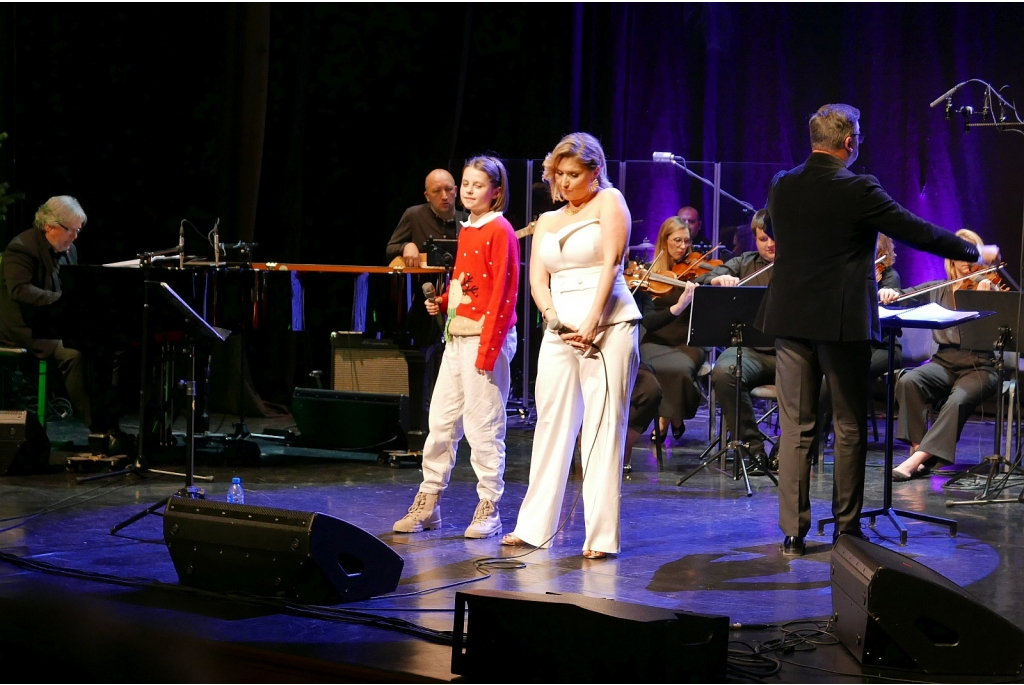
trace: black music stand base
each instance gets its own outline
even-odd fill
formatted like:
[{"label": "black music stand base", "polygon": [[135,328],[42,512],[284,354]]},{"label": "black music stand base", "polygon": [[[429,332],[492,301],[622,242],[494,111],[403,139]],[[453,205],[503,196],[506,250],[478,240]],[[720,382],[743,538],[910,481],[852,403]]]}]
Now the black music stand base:
[{"label": "black music stand base", "polygon": [[[741,472],[746,488],[746,494],[749,498],[753,494],[744,457],[751,458],[748,444],[738,440],[740,424],[739,413],[741,395],[742,375],[743,323],[733,323],[732,327],[731,344],[737,350],[735,362],[733,366],[733,375],[735,387],[735,402],[736,410],[733,422],[732,432],[733,440],[728,441],[725,446],[716,452],[702,459],[701,463],[692,471],[679,479],[675,485],[680,486],[687,480],[714,461],[731,451],[733,455],[733,480],[739,480]],[[761,465],[765,469],[765,473],[777,487],[778,482],[766,463]],[[704,455],[711,449],[710,445],[705,451]],[[720,445],[721,435],[716,440]]]},{"label": "black music stand base", "polygon": [[[883,506],[879,508],[863,511],[859,514],[858,519],[869,518],[869,527],[874,528],[876,519],[880,516],[887,516],[899,532],[900,546],[906,546],[909,532],[900,519],[902,517],[947,526],[950,530],[950,537],[955,537],[957,533],[957,521],[912,511],[903,510],[892,507],[892,476],[893,462],[895,386],[894,367],[895,331],[891,330],[889,335],[887,392],[886,405],[886,442],[884,476]],[[835,524],[835,517],[819,518],[816,535],[823,536],[826,525],[830,523]]]},{"label": "black music stand base", "polygon": [[[175,495],[196,499],[205,498],[205,490],[194,486],[196,397],[197,393],[196,370],[196,357],[199,338],[215,339],[223,342],[230,332],[212,327],[195,312],[165,283],[159,283],[159,291],[172,308],[182,315],[187,329],[188,369],[188,378],[181,382],[188,398],[186,452],[184,481],[186,486],[178,491]],[[158,514],[158,510],[169,502],[169,498],[164,498],[142,511],[115,525],[110,531],[112,535],[150,514]],[[151,284],[147,280],[146,287]]]}]

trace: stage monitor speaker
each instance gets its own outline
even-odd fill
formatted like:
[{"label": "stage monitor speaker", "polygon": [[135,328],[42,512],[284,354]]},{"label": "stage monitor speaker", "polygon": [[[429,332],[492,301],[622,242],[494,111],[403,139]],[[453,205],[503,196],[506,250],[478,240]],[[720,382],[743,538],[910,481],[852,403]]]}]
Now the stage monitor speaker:
[{"label": "stage monitor speaker", "polygon": [[403,559],[382,541],[354,525],[322,513],[287,510],[172,496],[164,513],[164,537],[180,581],[184,585],[219,592],[237,592],[266,597],[279,597],[307,603],[332,603],[361,600],[395,591],[404,565]]},{"label": "stage monitor speaker", "polygon": [[50,443],[45,431],[35,416],[26,411],[12,411],[2,410],[0,414],[0,475],[16,475],[45,472],[49,463]]},{"label": "stage monitor speaker", "polygon": [[335,332],[331,334],[332,360],[331,389],[341,391],[410,395],[410,390],[408,362],[402,352],[393,343],[363,338],[361,333]]},{"label": "stage monitor speaker", "polygon": [[940,574],[901,554],[858,538],[841,535],[831,554],[833,610],[837,636],[861,663],[895,668],[916,669],[929,674],[1017,675],[1024,664],[1024,631],[981,604],[963,589]]},{"label": "stage monitor speaker", "polygon": [[[511,678],[527,682],[725,682],[729,617],[696,614],[574,594],[535,594],[485,590],[456,592],[451,671],[474,681],[502,681]],[[514,654],[515,674],[500,670]]]},{"label": "stage monitor speaker", "polygon": [[347,392],[317,389],[295,388],[291,410],[300,434],[302,446],[354,451],[381,451],[387,449],[404,449],[408,446],[407,435],[410,424],[409,397],[401,395]]}]

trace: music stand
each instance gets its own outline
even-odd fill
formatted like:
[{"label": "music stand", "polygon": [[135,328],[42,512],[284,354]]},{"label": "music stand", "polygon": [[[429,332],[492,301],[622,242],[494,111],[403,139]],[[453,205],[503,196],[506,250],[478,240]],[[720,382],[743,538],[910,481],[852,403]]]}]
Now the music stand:
[{"label": "music stand", "polygon": [[[1018,351],[1019,316],[1022,296],[1019,292],[985,291],[956,291],[955,298],[956,308],[968,310],[993,310],[993,315],[960,327],[961,348],[976,351],[996,351],[996,369],[999,386],[996,399],[996,411],[994,452],[964,473],[948,481],[943,487],[950,487],[965,478],[987,472],[984,490],[973,500],[946,502],[947,507],[965,504],[983,504],[994,500],[989,499],[994,478],[1003,466],[1008,467],[998,491],[1003,490],[1007,478],[1014,472],[1024,475],[1024,470],[1020,466],[1020,458],[1014,462],[1009,461],[1002,453],[1004,403],[1003,399],[1002,384],[1004,369],[1004,353]],[[1024,501],[1018,498],[1002,502]]]},{"label": "music stand", "polygon": [[[950,530],[950,537],[956,537],[957,521],[913,511],[897,509],[892,506],[892,477],[893,461],[895,385],[894,353],[897,329],[912,328],[931,330],[940,330],[971,320],[987,316],[991,312],[953,312],[933,303],[921,307],[899,310],[879,308],[882,313],[881,328],[890,330],[888,349],[888,366],[886,412],[886,437],[883,498],[882,506],[861,512],[858,518],[869,518],[869,526],[874,527],[877,516],[886,516],[899,531],[900,546],[906,546],[908,532],[899,517],[904,517],[947,526]],[[835,522],[835,516],[818,520],[817,535],[822,536],[826,525]],[[942,317],[932,315],[936,310],[947,313]]]},{"label": "music stand", "polygon": [[[736,410],[733,423],[731,439],[715,453],[703,457],[697,467],[676,482],[680,485],[718,458],[732,451],[734,460],[733,467],[733,479],[737,481],[742,473],[748,497],[753,495],[743,454],[749,457],[749,445],[739,440],[739,420],[742,379],[742,356],[744,347],[774,347],[774,337],[766,335],[753,326],[767,286],[744,286],[739,287],[703,287],[695,289],[693,300],[690,306],[690,328],[687,344],[699,347],[736,347],[737,353],[733,370]],[[778,486],[776,478],[766,469],[766,475]]]},{"label": "music stand", "polygon": [[[185,329],[188,354],[188,378],[183,383],[189,403],[187,416],[185,487],[172,496],[195,498],[205,498],[205,491],[194,486],[195,429],[196,367],[196,346],[200,340],[224,342],[230,334],[230,331],[211,326],[197,313],[165,282],[145,281],[145,287],[158,286],[157,290],[168,309],[183,320]],[[115,534],[122,529],[165,506],[171,498],[165,498],[111,528],[110,533]]]}]

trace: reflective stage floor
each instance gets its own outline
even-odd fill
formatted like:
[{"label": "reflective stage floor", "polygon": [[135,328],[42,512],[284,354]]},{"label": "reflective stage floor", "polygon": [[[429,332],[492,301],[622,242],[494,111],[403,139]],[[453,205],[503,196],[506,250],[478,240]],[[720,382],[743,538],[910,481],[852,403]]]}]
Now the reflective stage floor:
[{"label": "reflective stage floor", "polygon": [[[525,550],[500,547],[498,539],[468,540],[462,534],[476,506],[475,479],[464,443],[442,507],[442,528],[417,535],[392,534],[391,527],[411,503],[421,478],[418,468],[390,468],[369,455],[293,449],[262,440],[262,465],[240,467],[209,457],[196,470],[215,479],[204,486],[210,499],[223,500],[232,476],[241,476],[248,504],[327,513],[362,528],[391,546],[406,562],[397,595],[337,606],[330,613],[252,604],[178,590],[177,576],[164,542],[160,516],[149,516],[111,536],[110,527],[182,488],[181,478],[148,474],[80,484],[70,472],[0,478],[0,608],[0,666],[34,681],[326,681],[330,682],[452,680],[450,647],[384,627],[368,615],[398,619],[435,631],[451,631],[455,591],[463,588],[584,594],[657,607],[728,616],[733,624],[756,625],[731,631],[735,650],[755,649],[783,636],[783,630],[806,629],[808,640],[784,651],[767,652],[782,668],[772,675],[771,663],[756,664],[767,682],[865,682],[879,679],[937,680],[918,673],[863,667],[830,635],[809,632],[824,627],[832,611],[830,580],[831,527],[822,538],[814,535],[818,518],[831,515],[831,451],[822,472],[815,470],[811,485],[814,522],[804,558],[781,556],[776,489],[766,477],[752,478],[754,495],[747,498],[743,484],[709,467],[678,487],[675,482],[697,465],[696,456],[706,447],[707,415],[694,418],[680,442],[670,438],[661,467],[646,440],[633,451],[633,469],[622,485],[622,553],[604,560],[584,560],[582,502],[573,509],[580,478],[572,474],[562,512],[569,519],[551,547],[522,556],[523,569],[480,571],[474,562],[485,557],[522,555]],[[943,574],[1017,626],[1024,626],[1024,540],[1022,503],[946,508],[946,499],[968,499],[977,493],[944,491],[945,475],[893,485],[895,507],[957,519],[956,538],[945,527],[906,519],[909,544],[900,548],[896,529],[884,518],[865,531],[871,541],[898,551]],[[505,533],[511,531],[527,484],[532,433],[526,427],[509,428],[505,495],[499,506]],[[958,465],[971,466],[991,452],[993,424],[971,421],[959,446]],[[876,442],[868,456],[868,507],[881,503],[884,442]],[[495,664],[494,681],[524,680],[528,668],[509,653],[507,663]],[[60,421],[48,428],[54,444],[69,439],[85,445],[82,426]],[[290,418],[248,420],[251,430],[290,425]],[[1005,496],[1018,496],[1020,481]],[[897,463],[907,454],[898,445]],[[938,681],[971,681],[963,676]]]}]

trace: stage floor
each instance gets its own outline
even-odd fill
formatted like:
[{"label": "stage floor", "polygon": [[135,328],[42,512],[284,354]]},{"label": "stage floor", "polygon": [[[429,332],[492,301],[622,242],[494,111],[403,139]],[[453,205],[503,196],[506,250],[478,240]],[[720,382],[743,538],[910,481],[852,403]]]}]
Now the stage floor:
[{"label": "stage floor", "polygon": [[[622,484],[622,553],[604,560],[585,560],[580,556],[584,530],[582,502],[572,509],[581,481],[572,474],[562,512],[569,519],[551,547],[521,556],[524,569],[479,571],[475,560],[523,555],[526,550],[500,547],[498,539],[468,540],[462,534],[476,506],[475,480],[465,443],[442,503],[442,529],[414,535],[392,534],[391,527],[411,503],[422,476],[417,468],[390,468],[369,455],[292,449],[262,440],[263,466],[240,467],[208,459],[196,471],[215,478],[205,486],[208,498],[223,500],[232,475],[242,477],[248,504],[328,513],[378,536],[406,561],[398,594],[421,592],[415,596],[385,597],[335,607],[397,618],[439,631],[451,631],[455,591],[462,588],[574,593],[672,609],[728,616],[732,623],[824,627],[831,610],[830,569],[831,527],[822,538],[814,535],[818,518],[831,515],[831,451],[822,472],[815,470],[811,485],[814,523],[804,558],[781,557],[776,489],[766,477],[753,478],[754,495],[747,498],[743,484],[709,467],[678,487],[675,482],[697,465],[696,456],[706,447],[707,410],[690,422],[681,441],[669,441],[661,467],[649,441],[633,450],[633,469]],[[5,562],[0,568],[0,663],[37,681],[369,681],[452,680],[450,648],[392,630],[344,621],[339,613],[311,616],[175,590],[178,579],[163,540],[161,517],[150,515],[113,536],[110,527],[182,488],[183,480],[168,476],[129,476],[78,485],[73,473],[61,473],[0,478],[0,551],[27,561],[79,573],[59,575]],[[946,499],[968,499],[977,493],[944,491],[944,475],[894,485],[895,506],[957,519],[959,527],[956,538],[945,527],[908,520],[909,544],[900,548],[896,529],[884,518],[865,530],[870,540],[912,557],[967,589],[981,602],[1018,626],[1024,626],[1024,588],[1019,579],[1024,560],[1023,504],[946,507]],[[932,680],[915,673],[862,667],[840,643],[825,635],[793,650],[769,654],[781,662],[781,672],[766,678],[769,682],[865,682],[879,676]],[[532,432],[526,426],[509,428],[505,494],[499,506],[505,533],[511,531],[527,485]],[[958,465],[971,466],[991,452],[993,424],[971,421],[959,445]],[[881,503],[884,442],[872,443],[867,474],[867,506]],[[731,638],[752,648],[782,636],[782,628],[733,630]],[[70,421],[49,425],[51,439],[85,441],[85,429]],[[507,664],[495,664],[495,681],[521,680],[524,666],[510,653]],[[291,417],[248,420],[251,430],[289,426]],[[897,462],[907,454],[898,445]]]}]

